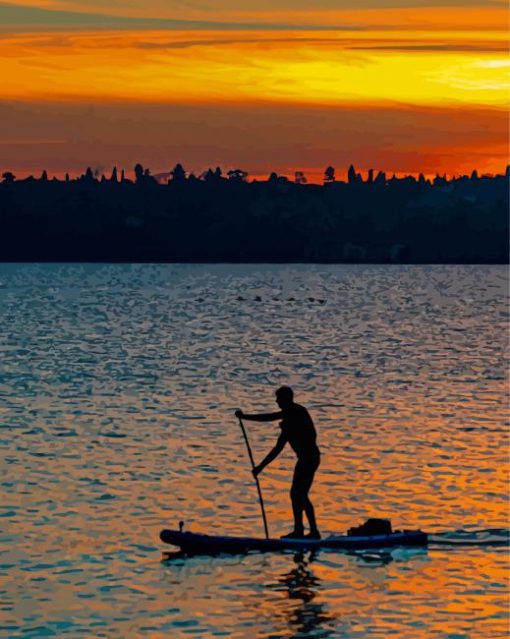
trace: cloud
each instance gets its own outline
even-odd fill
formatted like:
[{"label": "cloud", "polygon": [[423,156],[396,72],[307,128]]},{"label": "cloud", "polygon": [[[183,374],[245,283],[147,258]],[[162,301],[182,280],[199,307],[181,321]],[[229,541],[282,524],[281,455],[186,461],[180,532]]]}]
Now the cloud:
[{"label": "cloud", "polygon": [[94,29],[130,29],[179,30],[286,30],[316,30],[320,31],[337,30],[356,30],[360,28],[346,25],[305,25],[277,23],[235,22],[225,22],[202,20],[178,20],[163,18],[147,18],[119,16],[109,14],[52,10],[29,6],[0,3],[0,30],[28,31],[37,28],[57,28],[65,29],[72,28],[81,30]]},{"label": "cloud", "polygon": [[11,147],[22,146],[29,146],[50,145],[67,144],[69,140],[63,139],[56,139],[34,138],[26,138],[24,139],[0,139],[0,146],[7,146]]},{"label": "cloud", "polygon": [[[311,6],[307,0],[250,0],[240,3],[236,0],[218,0],[214,2],[187,2],[172,0],[108,0],[50,0],[51,6],[42,0],[26,0],[21,3],[0,2],[0,30],[12,30],[23,31],[37,29],[176,29],[199,30],[203,29],[242,30],[311,30],[324,31],[354,29],[357,25],[363,27],[363,14],[370,14],[389,28],[400,28],[412,24],[417,27],[425,14],[424,26],[430,29],[432,20],[438,28],[445,28],[442,12],[455,12],[455,17],[448,22],[449,28],[455,28],[456,21],[460,20],[459,25],[464,25],[466,20],[475,28],[482,28],[492,21],[491,29],[498,25],[504,30],[506,21],[502,13],[506,8],[506,2],[501,0],[318,0]],[[387,21],[390,14],[395,14],[397,21],[393,27]],[[404,13],[407,17],[398,25]]]},{"label": "cloud", "polygon": [[162,50],[183,49],[197,47],[228,46],[255,44],[273,45],[278,44],[294,45],[313,44],[316,48],[325,47],[332,49],[356,51],[421,52],[489,52],[506,53],[508,49],[507,43],[503,41],[484,40],[477,42],[459,42],[443,43],[417,42],[394,42],[371,40],[361,44],[359,40],[353,40],[323,37],[279,37],[275,38],[262,36],[253,38],[206,38],[198,40],[151,41],[144,41],[134,42],[132,46],[137,49],[156,50]]},{"label": "cloud", "polygon": [[458,42],[446,44],[412,43],[414,44],[395,44],[391,43],[387,44],[369,45],[369,44],[350,46],[349,49],[354,50],[372,51],[417,52],[477,52],[484,53],[489,52],[505,53],[509,50],[506,42],[490,42],[485,41],[474,44]]},{"label": "cloud", "polygon": [[[410,8],[449,7],[502,7],[507,3],[503,0],[319,0],[313,3],[313,10],[335,10],[376,9]],[[310,9],[310,2],[306,0],[261,0],[251,3],[244,3],[243,8],[252,10],[256,7],[260,9],[291,10]],[[225,2],[222,4],[233,7],[237,4],[234,2]]]},{"label": "cloud", "polygon": [[197,40],[181,40],[161,42],[155,42],[141,41],[133,44],[133,48],[144,49],[165,50],[189,48],[194,47],[229,46],[252,44],[296,44],[300,45],[305,44],[313,44],[317,46],[336,45],[340,48],[344,48],[343,43],[337,39],[327,38],[287,38],[283,37],[279,38],[273,38],[263,37],[253,38],[212,38]]},{"label": "cloud", "polygon": [[92,6],[104,9],[114,6],[122,7],[124,11],[132,13],[136,11],[167,13],[175,15],[185,12],[196,14],[226,14],[237,15],[245,13],[254,13],[258,11],[288,12],[299,11],[334,11],[368,9],[393,9],[443,7],[447,8],[456,7],[466,8],[473,7],[486,8],[507,6],[506,0],[316,0],[312,3],[308,0],[244,0],[240,2],[236,0],[202,0],[198,1],[170,0],[86,0],[54,0],[53,5],[63,8],[74,10],[87,6]]},{"label": "cloud", "polygon": [[267,102],[320,104],[400,102],[419,104],[463,103],[507,107],[507,96],[500,68],[477,65],[481,57],[491,61],[504,57],[498,51],[501,35],[496,41],[481,33],[480,39],[448,38],[448,34],[427,34],[418,39],[402,33],[379,36],[375,33],[322,34],[326,38],[319,43],[318,34],[276,33],[220,33],[216,31],[202,32],[195,37],[188,32],[132,32],[17,34],[0,39],[0,71],[3,99],[117,99],[188,103]]}]

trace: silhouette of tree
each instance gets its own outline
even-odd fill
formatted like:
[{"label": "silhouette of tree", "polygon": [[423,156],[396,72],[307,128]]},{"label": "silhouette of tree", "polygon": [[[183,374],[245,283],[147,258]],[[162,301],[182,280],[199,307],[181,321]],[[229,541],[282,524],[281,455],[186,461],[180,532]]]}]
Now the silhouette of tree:
[{"label": "silhouette of tree", "polygon": [[357,181],[357,175],[354,167],[352,164],[349,166],[348,173],[348,183],[351,184],[355,184]]},{"label": "silhouette of tree", "polygon": [[230,181],[244,182],[248,176],[248,174],[246,171],[239,169],[228,170],[227,175]]},{"label": "silhouette of tree", "polygon": [[212,182],[212,183],[221,181],[222,177],[222,171],[220,167],[216,167],[216,169],[209,168],[201,177],[204,181],[208,182]]},{"label": "silhouette of tree", "polygon": [[40,181],[48,181],[48,175],[46,170],[43,170],[40,179]]},{"label": "silhouette of tree", "polygon": [[307,183],[307,179],[303,171],[296,171],[295,174],[295,184],[303,185]]},{"label": "silhouette of tree", "polygon": [[114,166],[112,172],[110,180],[110,182],[117,184],[118,182],[117,168],[118,167]]},{"label": "silhouette of tree", "polygon": [[325,171],[324,174],[324,184],[334,183],[336,179],[335,174],[335,168],[331,166],[328,166]]},{"label": "silhouette of tree", "polygon": [[2,174],[3,182],[10,183],[14,182],[16,180],[16,176],[11,172],[9,171],[7,171]]},{"label": "silhouette of tree", "polygon": [[178,163],[170,173],[172,176],[172,181],[175,183],[180,183],[185,181],[186,179],[186,173],[182,165],[183,164]]},{"label": "silhouette of tree", "polygon": [[137,184],[142,184],[143,182],[144,174],[144,170],[143,166],[139,163],[137,163],[134,168],[135,178],[136,185]]},{"label": "silhouette of tree", "polygon": [[386,183],[386,173],[382,171],[379,171],[375,179],[374,184],[378,185],[379,186],[384,186]]},{"label": "silhouette of tree", "polygon": [[289,184],[289,180],[286,176],[282,175],[279,175],[275,172],[271,172],[267,181],[268,185],[270,185],[273,187],[279,185],[284,185]]},{"label": "silhouette of tree", "polygon": [[369,184],[373,184],[374,180],[374,171],[373,169],[369,169],[367,180],[368,185]]},{"label": "silhouette of tree", "polygon": [[477,180],[479,178],[477,170],[473,170],[471,174],[470,180]]}]

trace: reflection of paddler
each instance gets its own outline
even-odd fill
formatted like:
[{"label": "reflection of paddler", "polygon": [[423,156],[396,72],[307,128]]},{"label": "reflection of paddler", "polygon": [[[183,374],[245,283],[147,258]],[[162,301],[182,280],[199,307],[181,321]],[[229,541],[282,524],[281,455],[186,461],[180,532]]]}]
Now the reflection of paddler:
[{"label": "reflection of paddler", "polygon": [[[305,603],[313,600],[317,594],[316,589],[321,581],[307,568],[308,562],[302,552],[298,552],[292,557],[296,565],[290,572],[283,575],[278,581],[285,585],[288,591],[288,595],[289,599],[300,599]],[[310,553],[310,562],[314,556]]]},{"label": "reflection of paddler", "polygon": [[280,420],[281,433],[274,447],[257,467],[252,470],[255,477],[278,456],[288,442],[296,454],[298,459],[295,467],[291,491],[290,490],[294,520],[294,530],[284,538],[304,538],[303,510],[306,514],[310,527],[310,531],[306,538],[320,539],[320,534],[317,527],[314,509],[308,495],[317,469],[320,463],[320,452],[316,442],[317,435],[313,422],[306,408],[294,402],[292,389],[284,386],[276,390],[276,401],[280,408],[279,412],[263,414],[246,414],[240,410],[236,411],[236,416],[248,420],[263,422]]}]

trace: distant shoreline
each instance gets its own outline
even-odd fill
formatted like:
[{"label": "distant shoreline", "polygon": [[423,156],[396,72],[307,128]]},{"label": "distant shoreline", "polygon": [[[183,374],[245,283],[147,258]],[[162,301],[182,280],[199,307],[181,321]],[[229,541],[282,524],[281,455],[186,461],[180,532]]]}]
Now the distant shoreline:
[{"label": "distant shoreline", "polygon": [[332,167],[326,169],[324,186],[303,183],[299,174],[295,183],[273,173],[266,182],[248,182],[244,170],[230,171],[226,180],[219,167],[199,178],[189,175],[178,164],[167,184],[160,184],[138,164],[135,183],[113,171],[111,178],[97,179],[89,168],[81,178],[61,181],[43,176],[18,181],[12,173],[4,173],[0,188],[0,262],[144,263],[317,264],[509,264],[509,170],[505,175],[460,177],[449,180],[438,175],[434,180],[388,177],[384,173],[370,173],[366,181],[350,167],[348,182],[337,182]]}]

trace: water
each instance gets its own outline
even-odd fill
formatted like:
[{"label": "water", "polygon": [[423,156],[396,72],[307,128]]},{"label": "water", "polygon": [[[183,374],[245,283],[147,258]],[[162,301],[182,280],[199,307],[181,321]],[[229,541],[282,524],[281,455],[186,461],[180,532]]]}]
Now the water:
[{"label": "water", "polygon": [[[0,637],[223,637],[235,639],[398,637],[463,639],[507,637],[508,549],[481,545],[362,553],[276,554],[163,561],[159,530],[185,520],[187,529],[225,534],[263,534],[257,498],[234,409],[274,410],[273,392],[279,384],[291,384],[316,421],[324,459],[312,492],[323,533],[342,531],[370,516],[390,517],[395,527],[418,527],[441,535],[483,540],[496,529],[508,530],[508,453],[506,359],[508,317],[507,274],[505,267],[338,266],[0,265],[1,376],[0,380],[1,470]],[[293,459],[286,451],[261,476],[271,534],[280,535],[291,528],[288,491]],[[276,424],[247,423],[256,459],[260,460],[276,439]]]}]

